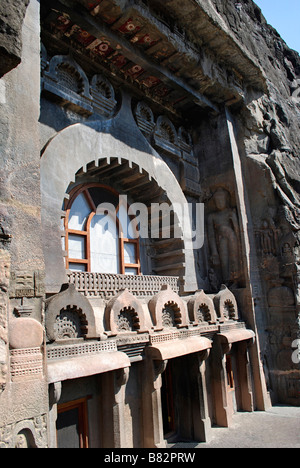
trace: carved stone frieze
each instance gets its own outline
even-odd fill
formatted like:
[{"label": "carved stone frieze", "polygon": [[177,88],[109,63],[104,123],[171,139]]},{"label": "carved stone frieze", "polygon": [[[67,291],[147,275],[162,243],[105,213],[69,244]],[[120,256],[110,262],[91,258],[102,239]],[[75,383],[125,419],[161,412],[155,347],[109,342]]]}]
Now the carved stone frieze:
[{"label": "carved stone frieze", "polygon": [[88,297],[99,297],[106,300],[109,300],[122,290],[127,289],[135,296],[143,298],[150,297],[158,293],[164,284],[168,284],[173,291],[177,293],[179,292],[179,278],[176,276],[166,276],[140,275],[136,276],[130,275],[124,275],[101,273],[75,272],[76,271],[68,273],[69,282],[75,286],[76,290]]},{"label": "carved stone frieze", "polygon": [[27,348],[15,350],[10,350],[10,369],[11,381],[14,382],[24,381],[24,379],[35,379],[43,377],[43,356],[40,347],[34,348]]},{"label": "carved stone frieze", "polygon": [[48,444],[47,437],[47,414],[43,414],[33,418],[8,425],[2,428],[0,426],[0,448],[47,448]]},{"label": "carved stone frieze", "polygon": [[104,352],[110,352],[117,351],[117,345],[115,340],[109,339],[111,340],[99,341],[91,341],[83,343],[72,344],[48,345],[47,348],[47,357],[48,361],[63,359],[70,359],[74,357],[79,357],[92,355]]},{"label": "carved stone frieze", "polygon": [[44,337],[44,330],[41,324],[36,319],[22,317],[15,319],[11,319],[9,326],[10,363],[10,374],[12,382],[21,381],[25,379],[41,379],[43,376],[43,356],[41,348]]},{"label": "carved stone frieze", "polygon": [[8,368],[8,292],[10,273],[10,258],[8,253],[0,249],[0,395],[5,388],[7,380]]},{"label": "carved stone frieze", "polygon": [[10,298],[21,298],[26,297],[30,298],[37,297],[43,297],[45,292],[44,289],[44,272],[39,270],[35,271],[26,271],[12,272],[11,275],[9,294]]},{"label": "carved stone frieze", "polygon": [[181,154],[178,143],[178,137],[177,132],[172,122],[168,118],[164,116],[160,116],[157,120],[156,125],[153,136],[155,146],[158,147],[159,151],[165,152],[166,154],[180,158]]}]

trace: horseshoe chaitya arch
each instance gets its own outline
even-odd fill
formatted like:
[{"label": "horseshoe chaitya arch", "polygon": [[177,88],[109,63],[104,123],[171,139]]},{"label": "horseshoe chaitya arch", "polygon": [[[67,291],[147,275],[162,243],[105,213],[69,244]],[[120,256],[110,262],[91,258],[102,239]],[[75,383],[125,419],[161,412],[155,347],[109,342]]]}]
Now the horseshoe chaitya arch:
[{"label": "horseshoe chaitya arch", "polygon": [[[67,192],[69,185],[76,182],[76,174],[87,172],[92,165],[95,170],[103,162],[112,169],[126,163],[131,167],[137,168],[149,181],[154,181],[166,196],[170,203],[184,205],[187,201],[175,176],[167,165],[149,144],[139,130],[132,115],[127,106],[123,104],[123,108],[114,119],[103,122],[92,123],[88,125],[80,124],[73,125],[61,131],[47,143],[42,155],[41,162],[42,221],[45,243],[44,248],[46,267],[46,287],[48,292],[58,293],[61,284],[66,281],[66,273],[62,253],[61,238],[64,234],[61,226],[62,208],[64,200],[68,197]],[[196,272],[194,262],[194,254],[191,246],[184,243],[183,248],[184,258],[182,275],[185,280],[185,291],[193,291],[197,289]],[[182,213],[178,213],[179,224],[184,227],[184,221]]]},{"label": "horseshoe chaitya arch", "polygon": [[[189,322],[188,317],[188,312],[186,303],[167,285],[166,285],[161,288],[160,292],[151,298],[148,304],[149,309],[151,316],[154,328],[158,331],[164,328],[175,326],[179,328],[182,327],[187,327]],[[171,317],[167,318],[163,315],[168,314],[168,308],[172,309],[171,310]]]},{"label": "horseshoe chaitya arch", "polygon": [[[142,306],[139,300],[126,289],[117,294],[117,295],[110,300],[105,309],[105,324],[106,330],[111,332],[112,335],[116,335],[123,332],[130,331],[142,333],[148,331],[145,325],[144,314]],[[128,327],[122,327],[122,319],[128,319],[127,323]]]}]

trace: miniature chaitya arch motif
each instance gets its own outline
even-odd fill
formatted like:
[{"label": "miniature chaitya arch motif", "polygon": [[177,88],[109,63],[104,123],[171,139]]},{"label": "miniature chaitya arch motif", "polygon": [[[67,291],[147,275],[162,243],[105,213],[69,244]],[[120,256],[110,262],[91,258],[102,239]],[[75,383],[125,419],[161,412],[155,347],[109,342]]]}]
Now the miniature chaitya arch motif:
[{"label": "miniature chaitya arch motif", "polygon": [[238,308],[236,300],[234,294],[224,285],[222,285],[220,292],[214,296],[214,304],[216,309],[218,320],[221,322],[225,320],[233,320],[237,321],[239,319]]},{"label": "miniature chaitya arch motif", "polygon": [[175,327],[179,324],[181,323],[181,316],[180,309],[177,304],[173,301],[169,301],[169,302],[165,304],[163,309],[162,312],[162,324],[164,328],[170,328]]},{"label": "miniature chaitya arch motif", "polygon": [[56,318],[54,326],[54,332],[56,341],[61,340],[81,338],[85,336],[87,329],[86,324],[87,326],[86,318],[81,309],[77,309],[77,307],[68,305],[67,307],[61,310],[59,315]]},{"label": "miniature chaitya arch motif", "polygon": [[57,65],[56,70],[57,78],[59,83],[67,88],[72,91],[78,94],[82,94],[84,91],[84,83],[82,77],[76,68],[68,63],[61,62],[63,63]]},{"label": "miniature chaitya arch motif", "polygon": [[112,116],[116,107],[117,103],[115,96],[115,92],[113,87],[111,84],[103,75],[98,74],[94,75],[91,81],[90,92],[93,99],[92,105],[96,113],[108,118]]},{"label": "miniature chaitya arch motif", "polygon": [[207,322],[209,322],[211,317],[210,313],[209,308],[206,303],[202,303],[198,308],[197,313],[197,317],[198,323]]},{"label": "miniature chaitya arch motif", "polygon": [[188,306],[189,316],[190,321],[196,325],[197,325],[203,322],[207,322],[211,324],[216,323],[217,319],[214,304],[212,299],[201,290],[194,295],[188,302]]},{"label": "miniature chaitya arch motif", "polygon": [[58,341],[66,339],[71,339],[84,338],[89,339],[98,337],[95,320],[94,312],[89,300],[76,290],[74,285],[71,284],[63,287],[61,292],[53,296],[46,301],[46,332],[48,341]]},{"label": "miniature chaitya arch motif", "polygon": [[118,332],[125,332],[138,331],[140,327],[139,319],[138,314],[133,307],[124,307],[119,313],[118,317],[117,318],[117,326]]},{"label": "miniature chaitya arch motif", "polygon": [[167,285],[164,285],[159,293],[154,296],[149,302],[148,305],[154,327],[154,329],[158,331],[164,328],[177,327],[188,327],[188,316],[186,303]]},{"label": "miniature chaitya arch motif", "polygon": [[118,333],[135,332],[141,333],[147,331],[145,327],[144,313],[143,310],[142,305],[136,297],[126,289],[125,289],[112,298],[107,305],[105,311],[105,329],[113,335],[117,335]]},{"label": "miniature chaitya arch motif", "polygon": [[62,104],[80,113],[88,115],[92,114],[92,109],[91,102],[92,98],[89,89],[89,82],[87,76],[83,70],[71,56],[59,55],[52,57],[47,70],[47,51],[43,47],[43,54],[44,58],[42,62],[43,69],[42,76],[42,91],[46,92],[47,96],[54,96],[56,101],[58,97]]}]

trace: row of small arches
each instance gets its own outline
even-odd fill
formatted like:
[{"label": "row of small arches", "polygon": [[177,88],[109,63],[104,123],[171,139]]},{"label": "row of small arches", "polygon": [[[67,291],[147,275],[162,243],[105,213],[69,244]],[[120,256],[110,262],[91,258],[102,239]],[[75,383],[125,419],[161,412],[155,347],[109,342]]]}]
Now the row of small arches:
[{"label": "row of small arches", "polygon": [[[104,116],[108,117],[112,116],[117,104],[114,88],[107,78],[100,74],[96,74],[89,80],[85,72],[71,56],[67,55],[57,55],[53,57],[48,61],[48,55],[45,47],[42,44],[42,76],[45,82],[49,82],[53,85],[52,92],[59,92],[59,89],[55,90],[55,85],[62,87],[70,94],[70,101],[73,93],[83,100],[87,100],[93,107],[95,112]],[[177,131],[174,125],[169,118],[163,115],[159,116],[156,122],[152,111],[148,104],[142,101],[136,105],[134,111],[135,119],[140,130],[147,136],[154,132],[156,136],[168,142],[189,154],[192,153],[193,144],[191,135],[185,128],[181,127]]]},{"label": "row of small arches", "polygon": [[[121,333],[134,332],[157,332],[170,329],[187,328],[191,326],[211,325],[224,322],[228,320],[238,320],[238,310],[236,301],[232,292],[225,287],[216,295],[212,297],[205,294],[203,290],[190,297],[183,299],[168,286],[164,286],[159,293],[152,297],[145,308],[145,304],[127,290],[120,291],[116,296],[109,301],[105,308],[104,315],[105,330],[110,336],[115,336]],[[94,332],[95,320],[93,311],[88,300],[78,293],[81,298],[81,306],[67,305],[60,309],[59,313],[50,307],[46,315],[46,328],[49,341],[57,341],[87,337],[93,337]]]},{"label": "row of small arches", "polygon": [[68,94],[71,102],[74,95],[80,100],[82,100],[81,106],[89,104],[92,110],[107,117],[112,115],[116,107],[117,103],[115,97],[115,92],[111,83],[101,74],[96,74],[89,80],[85,72],[71,56],[61,55],[57,55],[48,60],[46,48],[42,47],[42,58],[41,62],[42,68],[42,78],[45,83],[45,87],[49,92],[49,83],[53,94],[59,94],[61,87]]}]

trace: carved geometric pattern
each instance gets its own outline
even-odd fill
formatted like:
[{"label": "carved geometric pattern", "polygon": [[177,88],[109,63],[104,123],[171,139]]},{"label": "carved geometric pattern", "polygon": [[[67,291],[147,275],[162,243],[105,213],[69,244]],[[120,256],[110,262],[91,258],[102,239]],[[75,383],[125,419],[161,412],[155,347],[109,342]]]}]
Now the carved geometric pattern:
[{"label": "carved geometric pattern", "polygon": [[228,300],[226,300],[224,304],[224,309],[223,314],[225,319],[234,319],[236,314],[235,307],[232,301]]},{"label": "carved geometric pattern", "polygon": [[175,134],[173,130],[172,132],[172,128],[167,122],[163,121],[161,124],[160,129],[160,135],[168,141],[172,143],[176,142],[175,141]]},{"label": "carved geometric pattern", "polygon": [[171,330],[167,332],[162,332],[158,333],[150,334],[149,338],[150,344],[154,345],[153,344],[169,342],[176,340],[184,340],[191,337],[199,336],[199,337],[203,335],[203,333],[208,333],[215,334],[220,328],[216,325],[209,325],[205,328],[201,327],[192,329],[176,330]]},{"label": "carved geometric pattern", "polygon": [[42,377],[43,373],[43,356],[39,347],[37,348],[28,348],[16,350],[11,350],[10,355],[10,366],[11,378],[12,382],[21,380],[25,378],[35,378]]},{"label": "carved geometric pattern", "polygon": [[139,329],[139,320],[137,314],[134,309],[129,307],[125,307],[125,308],[121,310],[118,316],[117,321],[117,328],[119,332],[128,332],[135,331]]},{"label": "carved geometric pattern", "polygon": [[91,104],[91,96],[89,90],[89,82],[87,76],[80,66],[76,63],[74,59],[69,56],[55,56],[50,59],[48,70],[44,70],[42,74],[42,90],[47,92],[48,96],[53,95],[58,96],[66,107],[70,106],[74,110],[85,115],[90,115],[93,111]]},{"label": "carved geometric pattern", "polygon": [[238,321],[239,318],[237,302],[233,293],[223,284],[219,293],[215,295],[213,299],[219,321],[222,322],[225,320],[233,320]]},{"label": "carved geometric pattern", "polygon": [[155,125],[153,113],[149,106],[143,102],[139,102],[135,110],[135,115],[138,126],[142,132],[143,133],[147,136],[151,134],[153,130]]},{"label": "carved geometric pattern", "polygon": [[162,285],[168,284],[173,291],[178,293],[179,289],[179,278],[175,276],[170,277],[166,276],[155,276],[147,275],[143,276],[133,275],[123,275],[99,273],[79,272],[68,273],[69,283],[74,284],[77,291],[78,291],[86,296],[96,296],[106,300],[112,298],[120,291],[127,288],[134,296],[143,297],[150,297],[158,293],[161,289]]},{"label": "carved geometric pattern", "polygon": [[[58,336],[63,337],[58,339],[65,339],[76,334],[79,338],[82,337],[90,339],[98,338],[99,335],[96,329],[95,318],[94,312],[90,302],[81,294],[76,290],[74,284],[64,285],[64,286],[60,292],[46,300],[45,324],[47,337],[49,342],[53,342],[57,340]],[[80,325],[78,325],[78,315],[80,319]],[[64,328],[66,332],[62,332]]]},{"label": "carved geometric pattern", "polygon": [[73,339],[79,338],[83,337],[82,320],[76,307],[71,308],[69,305],[66,309],[62,310],[56,319],[54,326],[54,331],[56,340]]},{"label": "carved geometric pattern", "polygon": [[157,120],[156,125],[154,132],[154,142],[157,147],[164,152],[165,152],[174,156],[180,157],[181,153],[180,149],[178,145],[178,138],[176,130],[172,122],[168,118],[164,116],[160,116]]},{"label": "carved geometric pattern", "polygon": [[6,384],[8,367],[7,369],[8,346],[8,342],[7,319],[7,300],[6,296],[0,292],[0,394],[4,389]]},{"label": "carved geometric pattern", "polygon": [[99,94],[100,94],[106,98],[106,99],[110,99],[113,97],[112,94],[112,89],[107,80],[102,77],[101,78],[98,74],[97,80],[95,83],[95,88]]},{"label": "carved geometric pattern", "polygon": [[91,82],[90,91],[91,95],[93,99],[92,102],[93,108],[95,112],[106,117],[111,117],[115,108],[117,103],[115,99],[115,93],[113,88],[110,82],[103,76],[98,74],[93,77]]},{"label": "carved geometric pattern", "polygon": [[0,448],[47,448],[47,422],[48,418],[46,414],[42,414],[31,419],[19,421],[15,424],[10,424],[0,428]]},{"label": "carved geometric pattern", "polygon": [[61,346],[47,346],[47,360],[68,359],[74,357],[86,356],[96,354],[103,352],[117,351],[117,345],[115,340],[108,340],[100,342],[91,342],[83,343],[68,345],[65,344]]},{"label": "carved geometric pattern", "polygon": [[162,324],[164,328],[171,328],[176,327],[177,324],[181,322],[181,319],[180,310],[178,307],[178,305],[173,302],[166,303],[162,311]]},{"label": "carved geometric pattern", "polygon": [[62,63],[57,66],[57,77],[60,84],[64,86],[68,89],[73,91],[78,94],[81,94],[84,90],[84,86],[83,81],[78,71],[68,63]]},{"label": "carved geometric pattern", "polygon": [[182,150],[183,151],[188,154],[192,154],[193,152],[193,145],[191,135],[182,127],[180,127],[178,131],[178,142],[179,146]]},{"label": "carved geometric pattern", "polygon": [[175,326],[175,319],[174,312],[172,308],[167,306],[162,312],[162,323],[164,328],[171,328]]},{"label": "carved geometric pattern", "polygon": [[209,322],[211,320],[211,316],[208,305],[203,303],[203,304],[200,305],[197,311],[197,318],[199,323],[205,322]]}]

